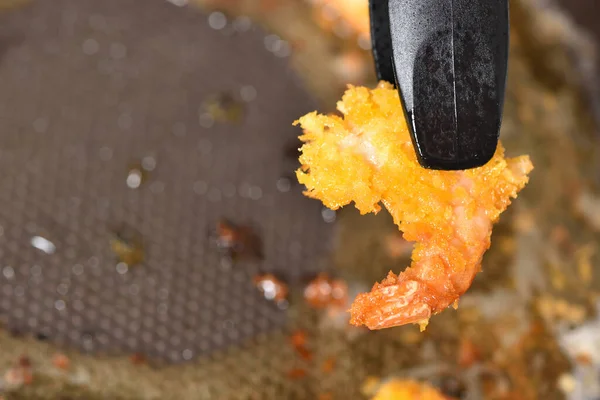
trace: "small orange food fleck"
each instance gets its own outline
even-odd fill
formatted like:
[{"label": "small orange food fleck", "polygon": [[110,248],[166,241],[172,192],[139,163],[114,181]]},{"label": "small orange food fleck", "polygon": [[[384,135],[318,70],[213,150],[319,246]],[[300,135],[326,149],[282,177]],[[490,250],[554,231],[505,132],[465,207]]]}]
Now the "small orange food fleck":
[{"label": "small orange food fleck", "polygon": [[330,279],[327,274],[321,273],[315,279],[308,284],[304,291],[304,297],[307,303],[312,307],[316,309],[326,308],[330,306],[339,307],[346,307],[348,302],[348,289],[346,284],[343,280],[337,279]]},{"label": "small orange food fleck", "polygon": [[451,400],[442,394],[436,389],[425,384],[410,380],[391,380],[381,386],[372,400]]},{"label": "small orange food fleck", "polygon": [[32,365],[31,359],[26,355],[22,355],[18,358],[17,363],[17,364],[19,367],[26,368],[30,368]]},{"label": "small orange food fleck", "polygon": [[295,330],[290,337],[290,341],[292,345],[292,346],[296,347],[305,346],[307,341],[307,336],[305,331],[301,330]]},{"label": "small orange food fleck", "polygon": [[480,359],[479,349],[475,345],[472,340],[467,338],[463,338],[460,343],[459,347],[458,356],[458,363],[461,367],[466,368],[471,366]]},{"label": "small orange food fleck", "polygon": [[216,230],[216,243],[218,248],[233,259],[243,258],[248,259],[262,259],[263,255],[262,240],[252,227],[247,225],[237,225],[228,220],[222,219],[217,223]]},{"label": "small orange food fleck", "polygon": [[307,349],[306,344],[307,340],[306,339],[306,332],[301,330],[297,330],[290,336],[290,341],[295,350],[301,358],[307,361],[311,361],[314,355]]},{"label": "small orange food fleck", "polygon": [[335,366],[335,360],[332,356],[324,361],[321,367],[321,370],[325,373],[327,373],[332,372]]},{"label": "small orange food fleck", "polygon": [[358,294],[350,310],[352,324],[376,330],[416,322],[423,330],[430,317],[445,310],[467,291],[480,268],[483,255],[490,245],[492,226],[528,181],[528,175],[533,167],[528,157],[505,158],[503,145],[499,144],[494,157],[485,166],[463,171],[444,171],[425,169],[419,165],[409,133],[398,94],[391,84],[382,82],[374,90],[350,86],[337,107],[342,115],[321,116],[315,112],[306,115],[296,122],[303,128],[300,168],[297,172],[298,181],[306,186],[305,195],[322,201],[326,207],[335,210],[353,202],[362,214],[379,212],[383,203],[408,241],[415,242],[411,266],[397,275],[391,272],[382,282],[374,285],[370,293]]},{"label": "small orange food fleck", "polygon": [[61,353],[58,353],[53,356],[52,362],[55,367],[59,369],[66,370],[68,370],[70,366],[70,362],[69,358],[65,355]]},{"label": "small orange food fleck", "polygon": [[300,379],[305,377],[306,376],[306,372],[304,369],[300,368],[294,368],[288,372],[288,377],[291,379]]},{"label": "small orange food fleck", "polygon": [[130,356],[130,362],[135,365],[138,365],[145,364],[147,360],[146,359],[145,355],[141,353],[135,353]]},{"label": "small orange food fleck", "polygon": [[306,347],[302,346],[298,346],[295,350],[302,359],[306,361],[311,361],[313,357],[313,355]]},{"label": "small orange food fleck", "polygon": [[589,366],[593,364],[593,360],[591,356],[589,354],[585,353],[580,353],[576,355],[575,359],[579,364]]}]

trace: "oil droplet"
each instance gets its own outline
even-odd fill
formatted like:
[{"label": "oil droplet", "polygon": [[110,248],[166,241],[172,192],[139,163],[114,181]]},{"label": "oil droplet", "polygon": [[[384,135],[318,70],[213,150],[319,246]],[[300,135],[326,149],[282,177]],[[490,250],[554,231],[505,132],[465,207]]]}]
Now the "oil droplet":
[{"label": "oil droplet", "polygon": [[143,169],[149,172],[153,171],[156,167],[156,160],[151,156],[147,156],[143,158],[141,163]]},{"label": "oil droplet", "polygon": [[257,95],[257,90],[253,87],[255,86],[248,85],[244,86],[240,89],[240,96],[242,100],[246,102],[250,102],[256,99]]},{"label": "oil droplet", "polygon": [[321,212],[321,213],[323,220],[327,223],[333,223],[336,219],[336,212],[333,210],[327,208],[323,208]]},{"label": "oil droplet", "polygon": [[179,7],[182,7],[188,4],[188,0],[166,0],[173,4]]},{"label": "oil droplet", "polygon": [[42,270],[41,266],[37,265],[33,265],[30,269],[30,272],[32,276],[39,276],[42,274]]},{"label": "oil droplet", "polygon": [[35,248],[40,250],[46,253],[47,254],[54,254],[56,250],[56,246],[49,240],[43,237],[39,236],[35,236],[31,238],[31,245]]},{"label": "oil droplet", "polygon": [[38,118],[33,121],[33,127],[35,131],[39,133],[43,133],[46,132],[47,128],[48,128],[49,124],[48,120],[45,118]]},{"label": "oil droplet", "polygon": [[280,38],[280,37],[274,34],[270,35],[269,35],[264,38],[264,44],[266,49],[271,52],[277,52],[280,48],[283,42]]},{"label": "oil droplet", "polygon": [[250,18],[246,16],[241,16],[236,18],[233,22],[233,26],[234,30],[241,33],[246,32],[251,28],[252,24],[252,22]]},{"label": "oil droplet", "polygon": [[132,189],[137,189],[146,181],[148,177],[148,173],[153,171],[156,167],[157,163],[155,158],[151,156],[144,156],[140,162],[137,162],[129,166],[129,169],[126,181],[127,186]]},{"label": "oil droplet", "polygon": [[211,128],[214,124],[214,119],[209,113],[205,112],[199,115],[199,125],[204,128]]},{"label": "oil droplet", "polygon": [[[92,29],[99,30],[104,30],[106,27],[106,19],[101,15],[94,14],[96,15],[91,15],[89,18],[89,25]],[[75,20],[77,18],[76,13],[74,16]]]},{"label": "oil droplet", "polygon": [[221,201],[222,195],[221,196],[221,191],[217,188],[211,188],[208,193],[208,200],[212,202],[217,202]]},{"label": "oil droplet", "polygon": [[114,151],[110,148],[105,146],[99,149],[99,156],[102,161],[108,161],[112,158],[113,152]]},{"label": "oil droplet", "polygon": [[277,186],[277,190],[283,193],[288,192],[290,191],[291,187],[291,183],[290,179],[284,177],[279,179],[278,178],[276,185]]},{"label": "oil droplet", "polygon": [[116,270],[119,274],[123,275],[123,274],[127,273],[128,269],[128,265],[127,264],[123,262],[119,262],[116,266]]},{"label": "oil droplet", "polygon": [[96,54],[99,50],[99,45],[97,41],[93,39],[89,38],[91,39],[87,39],[83,42],[82,47],[83,52],[87,55],[92,55]]},{"label": "oil droplet", "polygon": [[128,187],[132,189],[136,189],[140,187],[142,183],[144,176],[144,175],[141,170],[135,169],[131,169],[127,177],[126,182]]},{"label": "oil droplet", "polygon": [[234,184],[228,183],[223,186],[222,192],[225,198],[230,198],[236,195],[236,188]]},{"label": "oil droplet", "polygon": [[55,308],[60,311],[64,310],[66,307],[66,305],[65,301],[61,300],[57,300],[55,303]]},{"label": "oil droplet", "polygon": [[117,123],[119,127],[119,128],[125,130],[130,129],[133,123],[133,117],[128,113],[122,113],[118,118]]},{"label": "oil droplet", "polygon": [[289,57],[291,54],[291,49],[292,51],[290,44],[286,41],[281,40],[278,44],[277,48],[278,49],[274,51],[274,53],[277,57],[282,58]]},{"label": "oil droplet", "polygon": [[208,20],[209,25],[212,29],[219,30],[223,29],[226,25],[227,23],[227,19],[225,15],[221,12],[216,11],[210,14]]},{"label": "oil droplet", "polygon": [[110,49],[109,50],[110,54],[113,59],[122,59],[126,57],[127,53],[127,49],[125,45],[121,43],[114,43],[110,45]]},{"label": "oil droplet", "polygon": [[196,181],[193,185],[193,190],[196,194],[203,195],[207,193],[208,189],[208,184],[204,181]]},{"label": "oil droplet", "polygon": [[173,135],[177,136],[178,137],[183,137],[186,135],[186,131],[187,129],[185,124],[181,122],[178,122],[173,125],[172,130]]},{"label": "oil droplet", "polygon": [[250,198],[253,200],[258,200],[262,198],[262,190],[260,187],[256,186],[251,186],[248,193]]},{"label": "oil droplet", "polygon": [[158,194],[163,192],[165,187],[165,184],[162,182],[153,182],[150,186],[150,191],[153,193]]},{"label": "oil droplet", "polygon": [[193,351],[190,349],[184,349],[182,353],[182,358],[185,360],[190,360],[193,356]]},{"label": "oil droplet", "polygon": [[64,295],[63,296],[67,294],[69,289],[69,285],[65,283],[62,283],[57,286],[57,291],[60,295]]},{"label": "oil droplet", "polygon": [[6,279],[10,279],[14,278],[15,272],[14,274],[14,270],[11,266],[7,266],[3,268],[3,274]]}]

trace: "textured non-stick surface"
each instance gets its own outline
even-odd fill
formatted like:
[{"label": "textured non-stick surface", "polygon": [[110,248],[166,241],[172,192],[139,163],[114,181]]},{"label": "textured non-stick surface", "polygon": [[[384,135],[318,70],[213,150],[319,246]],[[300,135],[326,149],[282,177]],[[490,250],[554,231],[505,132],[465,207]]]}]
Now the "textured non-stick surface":
[{"label": "textured non-stick surface", "polygon": [[[88,351],[142,353],[170,361],[185,360],[283,326],[287,313],[262,297],[251,281],[258,271],[274,272],[292,283],[319,268],[318,260],[327,248],[331,225],[323,220],[320,203],[303,198],[300,188],[280,179],[290,176],[295,166],[286,154],[294,145],[298,132],[290,122],[316,107],[287,66],[285,55],[269,36],[243,19],[227,21],[225,29],[211,29],[208,15],[161,0],[38,0],[25,7],[0,15],[0,318],[11,329],[35,334]],[[238,263],[226,269],[207,235],[221,217],[255,226],[264,243],[265,261]],[[224,91],[248,99],[241,124],[211,122],[200,116],[206,99]],[[111,241],[119,231],[143,240],[144,262],[125,268],[111,249]],[[156,165],[137,189],[126,185],[130,165],[141,163]],[[47,239],[56,247],[34,248],[36,237]],[[212,24],[218,28],[222,22],[218,14]]]}]

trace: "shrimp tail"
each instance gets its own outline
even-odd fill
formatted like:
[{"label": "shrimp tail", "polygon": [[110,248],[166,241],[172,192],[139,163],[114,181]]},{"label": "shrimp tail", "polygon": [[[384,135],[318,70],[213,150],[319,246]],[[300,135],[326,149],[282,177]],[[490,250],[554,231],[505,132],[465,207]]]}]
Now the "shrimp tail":
[{"label": "shrimp tail", "polygon": [[424,283],[413,280],[398,281],[399,277],[390,272],[385,280],[380,283],[376,283],[370,293],[361,293],[354,300],[351,310],[351,325],[364,325],[373,330],[412,323],[426,324],[432,314],[432,308],[427,299],[433,293],[428,293],[427,287]]}]

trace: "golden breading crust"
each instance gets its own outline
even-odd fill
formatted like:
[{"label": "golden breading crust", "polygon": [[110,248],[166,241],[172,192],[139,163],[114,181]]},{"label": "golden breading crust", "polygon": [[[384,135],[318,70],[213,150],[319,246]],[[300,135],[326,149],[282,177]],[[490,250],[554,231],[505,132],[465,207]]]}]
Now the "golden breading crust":
[{"label": "golden breading crust", "polygon": [[425,384],[410,380],[392,380],[382,386],[371,400],[452,400],[435,389]]},{"label": "golden breading crust", "polygon": [[381,283],[376,283],[370,293],[360,294],[351,307],[351,323],[377,329],[412,323],[426,324],[430,317],[451,305],[469,288],[475,275],[479,270],[483,254],[489,247],[492,226],[528,181],[528,174],[533,168],[528,156],[506,159],[501,143],[492,160],[482,167],[463,171],[440,171],[425,169],[418,164],[397,92],[389,83],[381,82],[374,90],[350,86],[337,107],[343,116],[310,113],[296,122],[303,128],[300,162],[302,166],[297,172],[298,181],[307,187],[305,194],[309,197],[321,200],[328,208],[337,209],[353,202],[361,213],[379,212],[383,203],[403,233],[405,240],[416,242],[412,265],[398,275],[391,272]]}]

